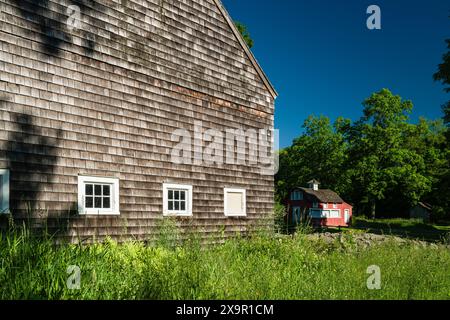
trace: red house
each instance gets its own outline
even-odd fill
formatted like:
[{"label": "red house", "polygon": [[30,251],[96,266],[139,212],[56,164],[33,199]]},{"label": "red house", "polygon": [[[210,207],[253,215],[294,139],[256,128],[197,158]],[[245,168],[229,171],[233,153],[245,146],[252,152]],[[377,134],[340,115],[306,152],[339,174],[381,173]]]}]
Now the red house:
[{"label": "red house", "polygon": [[289,196],[286,202],[288,210],[288,223],[291,225],[298,225],[301,221],[311,220],[313,226],[318,227],[345,227],[350,225],[352,214],[352,206],[347,203],[334,191],[326,189],[319,189],[320,182],[313,180],[308,182],[309,188],[298,187],[291,190]]}]

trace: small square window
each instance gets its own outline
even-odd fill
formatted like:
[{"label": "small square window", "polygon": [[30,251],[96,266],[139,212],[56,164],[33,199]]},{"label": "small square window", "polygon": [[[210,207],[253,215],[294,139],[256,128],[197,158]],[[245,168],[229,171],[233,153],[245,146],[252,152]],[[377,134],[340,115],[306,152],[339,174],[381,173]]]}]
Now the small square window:
[{"label": "small square window", "polygon": [[79,186],[78,205],[80,214],[95,215],[119,215],[119,180],[114,178],[87,177],[79,176],[78,181]]},{"label": "small square window", "polygon": [[163,184],[163,214],[166,216],[192,216],[192,186],[188,185],[167,184]]},{"label": "small square window", "polygon": [[224,188],[224,211],[226,216],[247,216],[246,207],[246,189],[234,189]]},{"label": "small square window", "polygon": [[8,169],[0,169],[0,214],[9,212],[9,201],[10,185],[9,187],[10,181],[10,174]]}]

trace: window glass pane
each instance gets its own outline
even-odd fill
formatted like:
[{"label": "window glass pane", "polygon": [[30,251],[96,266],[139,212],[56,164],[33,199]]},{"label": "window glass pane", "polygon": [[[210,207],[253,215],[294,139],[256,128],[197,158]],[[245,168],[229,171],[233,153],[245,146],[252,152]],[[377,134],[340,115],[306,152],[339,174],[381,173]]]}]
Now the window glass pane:
[{"label": "window glass pane", "polygon": [[93,208],[93,197],[86,197],[85,203],[86,201],[85,206],[87,208]]},{"label": "window glass pane", "polygon": [[93,195],[93,185],[91,184],[86,184],[85,187],[85,194],[88,195]]},{"label": "window glass pane", "polygon": [[180,191],[176,191],[174,192],[175,200],[179,200],[180,198]]},{"label": "window glass pane", "polygon": [[97,209],[98,208],[102,208],[102,198],[100,197],[95,197],[94,203],[94,207]]},{"label": "window glass pane", "polygon": [[104,197],[103,200],[103,208],[107,209],[111,208],[111,204],[110,197]]},{"label": "window glass pane", "polygon": [[169,200],[173,200],[174,196],[173,195],[173,190],[169,190],[168,193],[168,198]]},{"label": "window glass pane", "polygon": [[185,200],[186,198],[186,191],[180,191],[180,198],[181,200]]},{"label": "window glass pane", "polygon": [[180,206],[180,210],[185,211],[186,209],[186,202],[184,201],[183,200],[180,204],[181,208]]},{"label": "window glass pane", "polygon": [[95,195],[97,196],[101,196],[102,194],[102,186],[100,185],[94,185]]},{"label": "window glass pane", "polygon": [[180,205],[179,201],[175,201],[174,206],[175,209],[173,210],[180,210]]},{"label": "window glass pane", "polygon": [[174,206],[173,201],[169,201],[168,204],[168,209],[169,211],[173,211],[174,210]]},{"label": "window glass pane", "polygon": [[103,195],[106,196],[110,196],[110,190],[111,186],[109,185],[103,185]]}]

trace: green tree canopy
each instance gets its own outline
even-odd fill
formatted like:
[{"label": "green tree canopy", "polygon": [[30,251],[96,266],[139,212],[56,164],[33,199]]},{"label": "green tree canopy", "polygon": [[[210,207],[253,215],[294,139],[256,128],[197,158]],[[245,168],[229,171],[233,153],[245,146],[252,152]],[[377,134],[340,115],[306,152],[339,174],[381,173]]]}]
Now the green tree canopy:
[{"label": "green tree canopy", "polygon": [[352,182],[356,185],[358,193],[357,197],[360,202],[367,202],[370,206],[371,215],[375,218],[376,208],[376,203],[387,198],[388,194],[392,194],[400,188],[407,204],[411,205],[419,201],[423,194],[430,190],[432,181],[422,174],[425,164],[423,157],[407,146],[406,141],[411,125],[407,123],[408,118],[413,106],[411,101],[404,101],[398,96],[393,95],[388,89],[382,89],[364,101],[363,117],[350,128],[349,136],[351,147],[349,151],[350,157],[350,165],[349,169]]},{"label": "green tree canopy", "polygon": [[305,120],[303,125],[304,133],[294,141],[293,145],[280,153],[280,171],[276,177],[280,196],[284,197],[286,193],[290,188],[298,186],[305,186],[305,182],[313,179],[318,179],[324,188],[332,188],[343,193],[346,183],[345,170],[343,170],[343,166],[346,160],[346,148],[344,138],[337,128],[342,123],[350,120],[339,119],[333,127],[329,118],[323,116],[317,117],[311,116]]},{"label": "green tree canopy", "polygon": [[[434,80],[442,82],[442,84],[446,86],[444,89],[446,92],[450,92],[450,39],[446,39],[447,46],[449,51],[443,55],[443,61],[438,67],[438,71],[434,75]],[[444,120],[447,125],[450,126],[450,101],[443,106],[444,116]]]},{"label": "green tree canopy", "polygon": [[280,152],[280,170],[276,177],[277,193],[279,199],[286,198],[289,189],[299,186],[304,186],[307,181],[313,178],[319,179],[322,183],[322,187],[335,190],[347,201],[354,204],[357,212],[374,215],[379,211],[385,216],[393,216],[404,213],[419,201],[429,201],[443,214],[449,210],[449,165],[450,152],[445,146],[445,127],[442,120],[432,121],[421,118],[418,124],[409,123],[409,115],[413,107],[412,102],[395,95],[386,88],[373,94],[363,102],[363,114],[358,121],[352,122],[347,119],[339,118],[332,124],[329,118],[324,116],[307,118],[303,125],[304,133],[293,141],[293,145]]}]

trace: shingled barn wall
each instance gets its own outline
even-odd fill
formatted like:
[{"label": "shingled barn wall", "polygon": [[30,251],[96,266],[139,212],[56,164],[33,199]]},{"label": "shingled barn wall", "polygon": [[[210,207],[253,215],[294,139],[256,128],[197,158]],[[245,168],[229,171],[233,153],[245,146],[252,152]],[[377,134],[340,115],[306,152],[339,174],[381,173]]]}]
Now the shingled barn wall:
[{"label": "shingled barn wall", "polygon": [[[274,98],[231,29],[215,0],[37,0],[0,0],[0,168],[10,169],[10,209],[16,219],[26,217],[35,226],[64,229],[60,236],[74,241],[78,239],[99,240],[109,236],[116,240],[131,239],[146,240],[155,233],[162,219],[162,184],[167,182],[193,185],[193,218],[178,219],[180,224],[187,225],[204,234],[234,235],[267,218],[272,211],[274,199],[274,176],[260,175],[260,167],[249,165],[175,165],[169,159],[175,143],[171,139],[172,132],[181,128],[193,132],[194,121],[201,121],[204,129],[272,129],[274,121]],[[116,177],[120,179],[120,216],[80,216],[77,212],[77,175]],[[223,192],[226,187],[245,188],[247,193],[247,218],[225,218]],[[69,30],[67,23],[69,5],[76,5],[81,9],[82,27]]]}]

